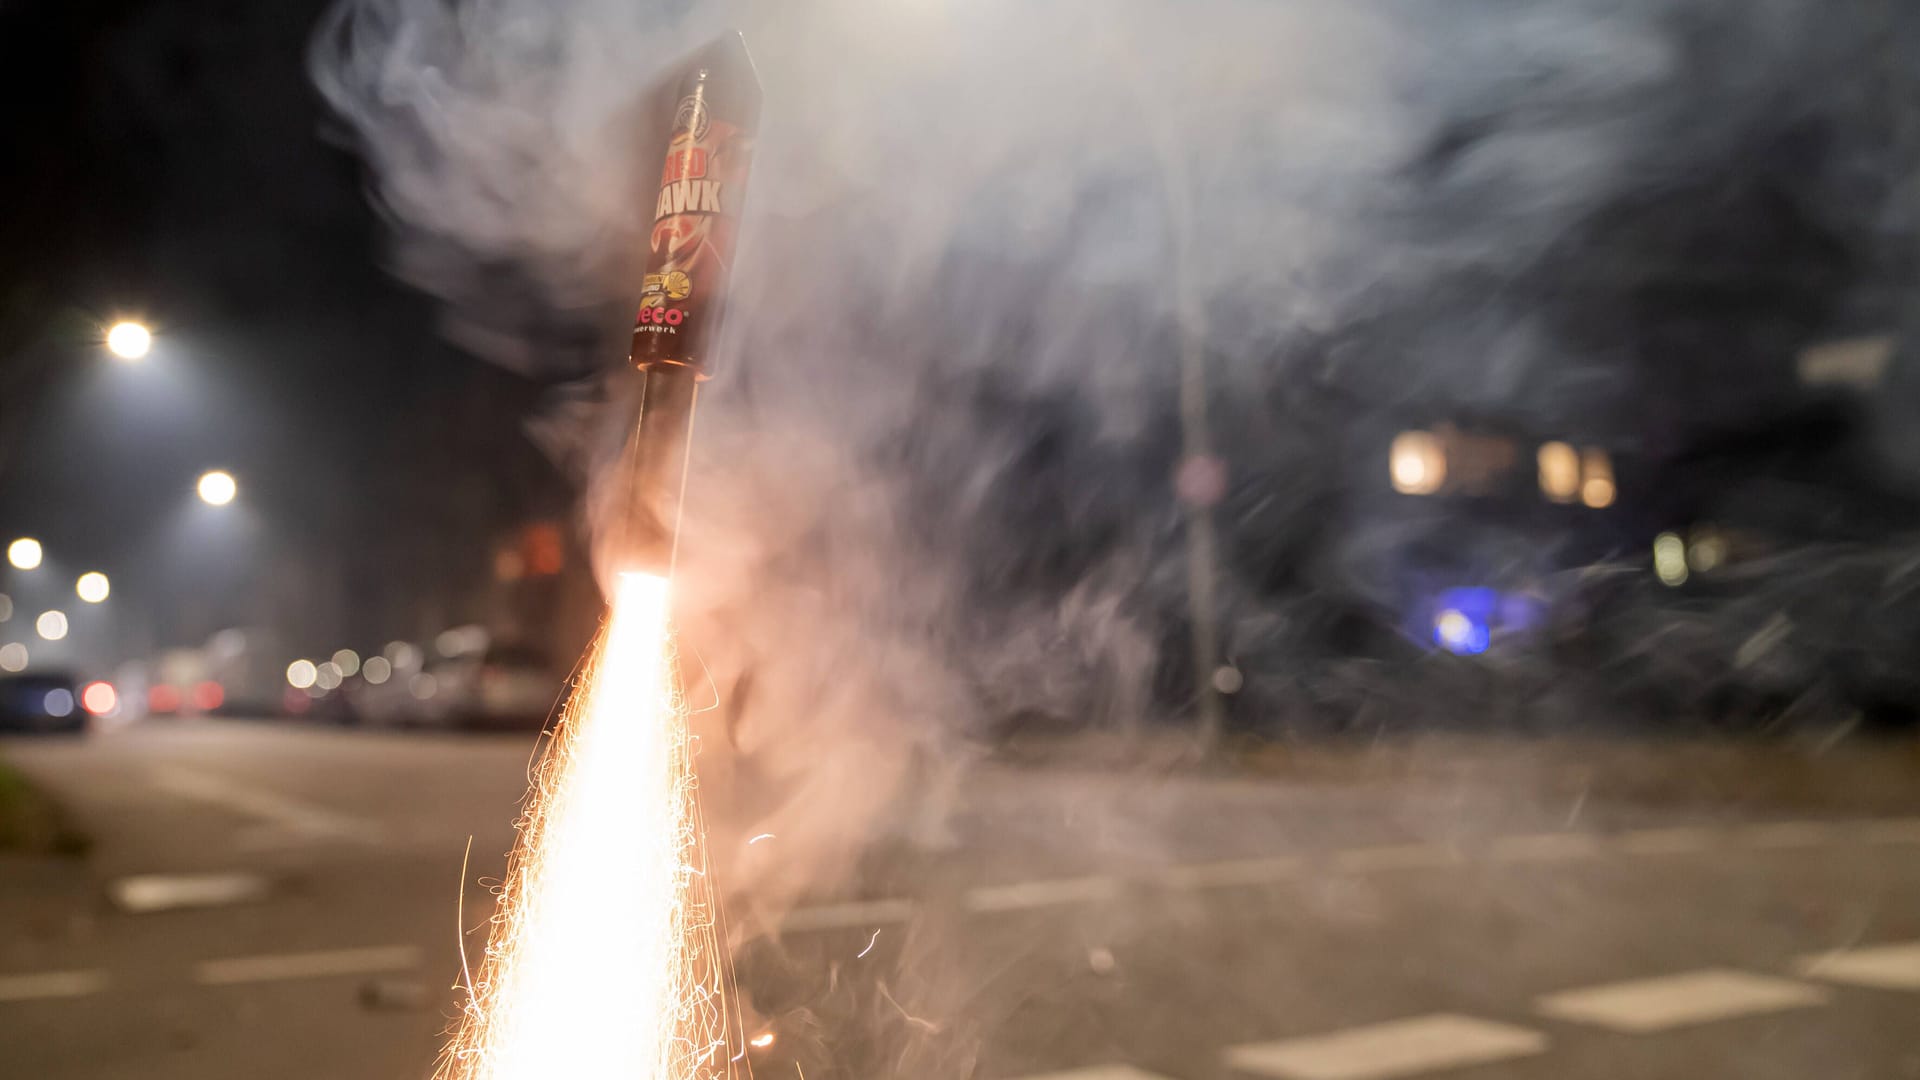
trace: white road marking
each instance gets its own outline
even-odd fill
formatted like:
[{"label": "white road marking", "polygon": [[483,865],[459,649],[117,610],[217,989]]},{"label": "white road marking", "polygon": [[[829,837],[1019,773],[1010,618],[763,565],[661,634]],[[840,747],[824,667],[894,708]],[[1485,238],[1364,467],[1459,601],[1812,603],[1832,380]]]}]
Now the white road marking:
[{"label": "white road marking", "polygon": [[377,842],[382,831],[378,823],[285,797],[277,792],[249,786],[214,774],[175,767],[164,767],[153,771],[149,777],[156,788],[168,794],[218,806],[245,816],[268,822],[314,837]]},{"label": "white road marking", "polygon": [[1800,974],[1813,978],[1881,989],[1920,990],[1920,941],[1841,950],[1801,959],[1797,966]]},{"label": "white road marking", "polygon": [[1828,991],[1804,983],[1729,970],[1712,969],[1675,975],[1574,989],[1537,998],[1535,1009],[1544,1015],[1630,1033],[1647,1033],[1742,1016],[1822,1005],[1829,999]]},{"label": "white road marking", "polygon": [[293,954],[263,955],[208,961],[196,966],[196,982],[207,985],[224,985],[334,976],[369,974],[408,970],[419,966],[423,958],[422,950],[415,946],[381,946]]},{"label": "white road marking", "polygon": [[270,892],[268,880],[260,875],[248,873],[172,874],[135,875],[117,879],[108,886],[109,897],[116,906],[129,913],[140,914],[189,908],[224,906],[263,900]]},{"label": "white road marking", "polygon": [[1091,1068],[1074,1068],[1065,1072],[1047,1072],[1041,1076],[1021,1076],[1020,1080],[1168,1080],[1157,1072],[1143,1072],[1128,1065],[1097,1065]]},{"label": "white road marking", "polygon": [[1167,884],[1180,888],[1200,888],[1263,884],[1298,876],[1307,864],[1301,857],[1283,855],[1230,860],[1170,867],[1160,875]]},{"label": "white road marking", "polygon": [[1920,843],[1920,819],[1893,819],[1863,823],[1857,829],[1855,835],[1861,840],[1868,843]]},{"label": "white road marking", "polygon": [[1833,831],[1824,824],[1812,822],[1778,822],[1748,826],[1737,831],[1737,839],[1750,847],[1766,849],[1793,848],[1820,845],[1831,841],[1834,837]]},{"label": "white road marking", "polygon": [[18,975],[0,975],[0,1003],[84,997],[101,992],[107,988],[109,981],[107,974],[101,971],[81,970],[77,971],[49,972]]},{"label": "white road marking", "polygon": [[1504,862],[1526,862],[1559,861],[1591,857],[1600,853],[1601,846],[1597,837],[1583,833],[1548,833],[1544,834],[1509,836],[1496,838],[1488,845],[1489,860]]},{"label": "white road marking", "polygon": [[1318,1036],[1232,1047],[1226,1053],[1227,1063],[1238,1071],[1288,1080],[1381,1080],[1414,1076],[1442,1069],[1495,1062],[1542,1053],[1549,1043],[1545,1034],[1520,1027],[1449,1014],[1431,1015],[1359,1027]]},{"label": "white road marking", "polygon": [[1636,855],[1692,854],[1707,851],[1725,842],[1725,836],[1718,830],[1705,827],[1674,827],[1637,830],[1619,834],[1614,840],[1615,848],[1626,853]]},{"label": "white road marking", "polygon": [[822,905],[796,909],[782,918],[781,927],[785,932],[803,932],[832,929],[869,928],[876,923],[900,923],[912,919],[914,908],[910,901],[902,899],[883,899]]},{"label": "white road marking", "polygon": [[1434,843],[1409,843],[1348,849],[1334,852],[1330,860],[1336,870],[1352,872],[1382,870],[1437,867],[1457,864],[1463,861],[1462,853],[1454,848]]},{"label": "white road marking", "polygon": [[1109,876],[1090,876],[1077,878],[1057,879],[973,888],[966,893],[965,900],[968,909],[978,913],[1007,911],[1065,904],[1100,902],[1111,899],[1118,894],[1118,882]]}]

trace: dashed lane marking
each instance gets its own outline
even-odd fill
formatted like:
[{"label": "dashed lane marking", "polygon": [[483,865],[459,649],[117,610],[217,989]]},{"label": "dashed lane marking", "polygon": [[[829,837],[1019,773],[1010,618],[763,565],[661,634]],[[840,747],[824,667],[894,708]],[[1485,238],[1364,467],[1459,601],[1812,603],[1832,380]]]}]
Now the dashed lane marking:
[{"label": "dashed lane marking", "polygon": [[108,895],[117,908],[133,914],[143,914],[181,909],[224,906],[261,901],[268,896],[270,889],[267,879],[256,873],[164,874],[135,875],[116,879],[108,885]]},{"label": "dashed lane marking", "polygon": [[8,1003],[55,999],[68,999],[88,996],[104,991],[110,982],[105,972],[90,970],[79,970],[11,975],[0,975],[0,1003]]},{"label": "dashed lane marking", "polygon": [[1625,853],[1635,855],[1698,854],[1725,843],[1725,835],[1717,829],[1691,826],[1635,830],[1619,834],[1614,838],[1614,847]]},{"label": "dashed lane marking", "polygon": [[1745,826],[1735,833],[1738,840],[1750,847],[1765,849],[1780,849],[1823,845],[1834,840],[1834,831],[1824,824],[1812,822],[1777,822]]},{"label": "dashed lane marking", "polygon": [[1450,1014],[1431,1015],[1359,1027],[1317,1036],[1233,1047],[1226,1052],[1227,1064],[1240,1072],[1289,1080],[1389,1080],[1420,1075],[1442,1069],[1490,1063],[1538,1054],[1549,1046],[1546,1035],[1521,1027]]},{"label": "dashed lane marking", "polygon": [[1091,1068],[1074,1068],[1065,1072],[1047,1072],[1041,1076],[1021,1076],[1020,1080],[1168,1080],[1157,1072],[1140,1072],[1139,1068],[1128,1067],[1124,1065],[1097,1065]]},{"label": "dashed lane marking", "polygon": [[378,843],[383,833],[378,823],[288,798],[274,791],[250,786],[215,774],[176,767],[165,767],[153,771],[149,778],[155,788],[168,794],[217,806],[244,816],[273,824],[310,837]]},{"label": "dashed lane marking", "polygon": [[1598,836],[1584,833],[1548,833],[1542,834],[1499,837],[1490,842],[1487,852],[1489,860],[1499,862],[1552,862],[1591,857],[1600,854],[1601,846]]},{"label": "dashed lane marking", "polygon": [[1840,950],[1801,959],[1797,967],[1801,975],[1822,980],[1882,989],[1903,990],[1920,990],[1920,941]]},{"label": "dashed lane marking", "polygon": [[1161,877],[1168,885],[1178,888],[1207,888],[1265,884],[1298,876],[1307,868],[1306,860],[1298,856],[1280,855],[1174,866],[1162,871]]},{"label": "dashed lane marking", "polygon": [[1823,1005],[1829,998],[1827,990],[1800,982],[1719,969],[1708,970],[1573,989],[1540,997],[1534,1004],[1541,1015],[1631,1033],[1648,1033],[1743,1016]]},{"label": "dashed lane marking", "polygon": [[966,907],[973,912],[1001,912],[1067,904],[1097,902],[1111,899],[1118,894],[1118,881],[1110,876],[1097,875],[1085,877],[1044,880],[1004,885],[980,887],[968,890],[965,896]]},{"label": "dashed lane marking", "polygon": [[913,918],[914,903],[903,899],[882,899],[810,906],[793,910],[780,921],[782,929],[789,932],[802,932],[833,929],[870,928],[876,924],[905,922]]},{"label": "dashed lane marking", "polygon": [[415,946],[383,946],[303,953],[253,956],[203,962],[196,967],[196,981],[205,985],[224,985],[278,981],[308,978],[382,973],[412,969],[422,964],[423,951]]},{"label": "dashed lane marking", "polygon": [[1854,834],[1863,842],[1892,844],[1907,843],[1920,843],[1920,819],[1895,819],[1860,823]]},{"label": "dashed lane marking", "polygon": [[1408,843],[1347,849],[1334,852],[1331,859],[1334,869],[1350,872],[1439,867],[1458,864],[1463,861],[1462,853],[1453,847],[1432,843]]}]

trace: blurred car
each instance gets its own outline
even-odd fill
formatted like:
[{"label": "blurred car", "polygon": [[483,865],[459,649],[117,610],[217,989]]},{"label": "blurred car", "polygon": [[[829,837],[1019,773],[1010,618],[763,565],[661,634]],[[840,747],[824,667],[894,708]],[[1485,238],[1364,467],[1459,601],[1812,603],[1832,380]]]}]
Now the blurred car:
[{"label": "blurred car", "polygon": [[373,726],[464,728],[540,728],[548,719],[564,687],[564,678],[555,673],[551,656],[538,648],[492,643],[481,650],[433,659],[416,671],[393,670],[391,676],[376,684],[360,678],[349,682],[342,697],[355,722]]},{"label": "blurred car", "polygon": [[563,681],[553,673],[551,656],[533,647],[495,644],[476,654],[464,654],[429,662],[412,687],[428,714],[441,725],[468,728],[504,727],[537,729],[545,723],[560,696]]},{"label": "blurred car", "polygon": [[80,687],[75,678],[66,673],[46,672],[15,675],[0,678],[0,732],[47,734],[83,734],[87,729],[87,716],[82,704]]}]

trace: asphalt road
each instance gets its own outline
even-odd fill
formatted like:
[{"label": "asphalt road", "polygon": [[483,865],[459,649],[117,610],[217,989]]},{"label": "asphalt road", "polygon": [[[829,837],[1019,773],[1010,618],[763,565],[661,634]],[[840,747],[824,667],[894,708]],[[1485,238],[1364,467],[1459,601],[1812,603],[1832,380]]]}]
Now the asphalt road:
[{"label": "asphalt road", "polygon": [[[877,828],[865,859],[840,881],[813,887],[791,911],[743,909],[742,923],[770,934],[743,949],[739,972],[752,1014],[776,1039],[755,1057],[755,1076],[815,1080],[1249,1080],[1681,1078],[1920,1078],[1920,787],[1909,747],[1823,742],[1802,747],[1581,745],[1480,740],[1315,750],[1267,759],[1255,773],[1209,777],[1145,765],[1094,765],[1091,751],[1057,746],[1041,763],[985,765],[967,774],[945,846],[917,846]],[[80,742],[1,742],[0,752],[71,805],[97,845],[84,863],[0,858],[0,1076],[44,1078],[423,1078],[454,1003],[463,859],[469,880],[500,875],[532,743],[526,736],[432,737],[206,723],[137,728]],[[485,920],[472,889],[464,922]]]}]

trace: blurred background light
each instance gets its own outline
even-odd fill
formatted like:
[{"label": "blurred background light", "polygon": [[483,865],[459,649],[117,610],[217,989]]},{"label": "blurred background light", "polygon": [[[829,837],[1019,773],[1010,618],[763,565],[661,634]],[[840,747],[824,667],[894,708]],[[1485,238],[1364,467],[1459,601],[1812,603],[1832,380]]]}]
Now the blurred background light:
[{"label": "blurred background light", "polygon": [[1714,530],[1695,530],[1688,552],[1688,562],[1692,570],[1702,573],[1708,573],[1720,566],[1725,560],[1727,552],[1727,541]]},{"label": "blurred background light", "polygon": [[223,470],[215,470],[207,471],[199,478],[196,489],[200,499],[209,505],[216,506],[224,506],[232,502],[237,494],[237,483],[231,474]]},{"label": "blurred background light", "polygon": [[332,656],[332,663],[337,666],[343,676],[351,677],[362,670],[362,662],[359,656],[354,650],[344,648],[335,652]]},{"label": "blurred background light", "polygon": [[1685,542],[1676,533],[1664,532],[1657,536],[1653,545],[1654,569],[1656,574],[1663,583],[1671,587],[1676,587],[1687,581],[1688,573]]},{"label": "blurred background light", "polygon": [[384,647],[383,654],[391,664],[393,670],[402,671],[417,669],[422,661],[421,652],[415,645],[402,641],[391,641]]},{"label": "blurred background light", "polygon": [[286,670],[285,677],[289,685],[297,689],[307,689],[315,684],[317,676],[317,666],[310,660],[300,659],[289,664]]},{"label": "blurred background light", "polygon": [[106,337],[107,346],[114,355],[126,360],[137,360],[146,356],[151,348],[152,339],[151,332],[144,326],[134,321],[122,321],[113,325],[109,330]]},{"label": "blurred background light", "polygon": [[11,619],[13,611],[13,604],[10,597],[0,592],[0,622],[5,622]]},{"label": "blurred background light", "polygon": [[1434,434],[1424,431],[1408,431],[1395,437],[1390,450],[1390,475],[1395,490],[1406,494],[1427,495],[1440,490],[1446,478],[1446,456],[1442,443]]},{"label": "blurred background light", "polygon": [[110,593],[110,581],[104,573],[93,571],[81,575],[76,582],[76,593],[80,599],[88,603],[98,604],[107,599]]},{"label": "blurred background light", "polygon": [[416,699],[425,700],[432,698],[437,691],[437,680],[432,674],[421,673],[413,676],[409,683],[409,691]]},{"label": "blurred background light", "polygon": [[43,551],[41,544],[35,539],[23,537],[12,541],[8,548],[8,561],[14,568],[22,570],[31,570],[36,568],[42,563]]},{"label": "blurred background light", "polygon": [[178,688],[168,683],[160,683],[151,687],[148,692],[148,712],[154,714],[171,714],[178,710],[182,702],[182,697]]},{"label": "blurred background light", "polygon": [[36,631],[44,640],[57,641],[66,637],[69,629],[68,620],[62,611],[50,610],[41,614],[36,621]]},{"label": "blurred background light", "polygon": [[343,673],[339,665],[331,661],[327,661],[317,666],[314,683],[321,690],[330,691],[342,685],[343,679]]},{"label": "blurred background light", "polygon": [[224,702],[224,688],[218,681],[204,680],[195,685],[192,691],[192,704],[202,712],[211,712],[220,708]]},{"label": "blurred background light", "polygon": [[1564,503],[1574,501],[1580,486],[1580,467],[1577,452],[1568,443],[1555,441],[1542,445],[1537,452],[1538,481],[1541,491],[1553,502]]},{"label": "blurred background light", "polygon": [[86,711],[96,716],[110,714],[118,705],[118,696],[113,686],[105,681],[96,681],[86,685],[82,692],[81,702]]},{"label": "blurred background light", "polygon": [[51,717],[66,717],[72,713],[75,703],[72,692],[64,687],[57,687],[46,692],[42,702],[44,711]]},{"label": "blurred background light", "polygon": [[385,657],[376,655],[367,659],[361,669],[362,678],[368,683],[374,685],[381,685],[388,681],[392,673],[392,665]]},{"label": "blurred background light", "polygon": [[23,643],[13,642],[0,647],[0,669],[10,673],[16,673],[22,671],[27,667],[29,660],[28,650]]},{"label": "blurred background light", "polygon": [[1610,457],[1604,449],[1589,447],[1582,452],[1582,471],[1583,479],[1580,490],[1582,502],[1590,508],[1598,509],[1608,507],[1615,501],[1616,489]]}]

